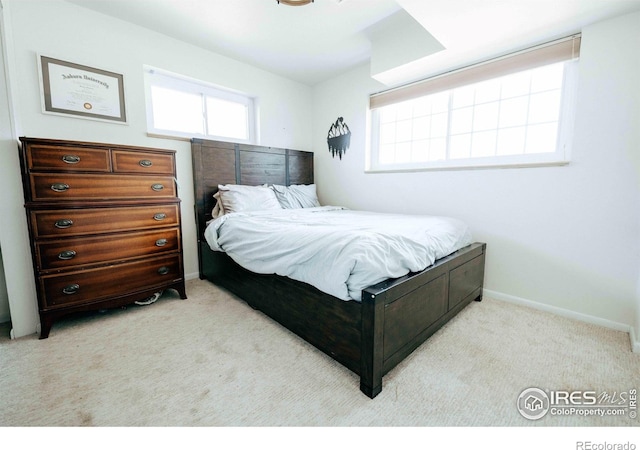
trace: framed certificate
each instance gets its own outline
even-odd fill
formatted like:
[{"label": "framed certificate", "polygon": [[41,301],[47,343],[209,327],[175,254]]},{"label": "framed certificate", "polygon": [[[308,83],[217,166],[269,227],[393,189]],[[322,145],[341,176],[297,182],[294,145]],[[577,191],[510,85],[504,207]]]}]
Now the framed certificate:
[{"label": "framed certificate", "polygon": [[42,80],[43,112],[48,113],[70,115],[82,118],[113,121],[123,123],[127,122],[124,93],[124,84],[123,75],[107,71],[44,56],[39,56],[39,64]]}]

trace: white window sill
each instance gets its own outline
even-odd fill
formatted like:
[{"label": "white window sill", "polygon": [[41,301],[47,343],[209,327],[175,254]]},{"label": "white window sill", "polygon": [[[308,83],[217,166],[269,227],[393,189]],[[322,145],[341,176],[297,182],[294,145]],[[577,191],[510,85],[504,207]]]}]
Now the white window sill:
[{"label": "white window sill", "polygon": [[506,163],[466,164],[446,164],[420,167],[416,166],[408,167],[397,166],[391,167],[392,166],[373,168],[366,168],[364,173],[389,173],[412,172],[439,171],[468,170],[497,169],[533,168],[540,167],[564,166],[569,164],[570,160],[555,160],[557,161],[534,162]]}]

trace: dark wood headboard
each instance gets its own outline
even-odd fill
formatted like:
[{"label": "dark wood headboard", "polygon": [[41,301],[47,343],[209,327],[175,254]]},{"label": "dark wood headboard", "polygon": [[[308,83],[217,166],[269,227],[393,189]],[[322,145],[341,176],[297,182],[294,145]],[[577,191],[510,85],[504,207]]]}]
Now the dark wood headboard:
[{"label": "dark wood headboard", "polygon": [[266,184],[290,185],[295,184],[312,184],[314,180],[313,152],[286,149],[199,139],[193,138],[191,142],[198,241],[202,240],[207,221],[212,220],[212,212],[215,202],[213,196],[218,190],[218,185],[225,184],[259,185]]}]

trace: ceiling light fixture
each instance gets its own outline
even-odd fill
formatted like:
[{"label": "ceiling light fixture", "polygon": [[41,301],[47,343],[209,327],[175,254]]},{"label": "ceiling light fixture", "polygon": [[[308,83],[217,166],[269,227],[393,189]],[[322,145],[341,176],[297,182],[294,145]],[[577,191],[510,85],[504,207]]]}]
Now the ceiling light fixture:
[{"label": "ceiling light fixture", "polygon": [[300,6],[309,4],[314,2],[314,0],[277,0],[278,5],[279,4],[283,4],[291,6]]}]

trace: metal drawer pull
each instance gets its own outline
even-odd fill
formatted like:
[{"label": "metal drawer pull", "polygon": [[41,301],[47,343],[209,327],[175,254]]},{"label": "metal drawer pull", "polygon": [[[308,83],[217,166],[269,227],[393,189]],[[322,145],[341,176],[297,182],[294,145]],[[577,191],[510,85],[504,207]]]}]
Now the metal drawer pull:
[{"label": "metal drawer pull", "polygon": [[54,225],[56,228],[63,229],[71,227],[73,225],[73,221],[70,219],[59,219],[61,220],[57,220]]},{"label": "metal drawer pull", "polygon": [[62,161],[69,164],[76,164],[80,162],[80,157],[75,155],[65,155],[62,157]]},{"label": "metal drawer pull", "polygon": [[169,267],[163,266],[157,270],[157,273],[161,275],[165,275],[169,273],[170,271]]},{"label": "metal drawer pull", "polygon": [[159,221],[166,219],[166,214],[164,213],[157,213],[153,216],[154,220]]},{"label": "metal drawer pull", "polygon": [[67,295],[72,295],[77,293],[80,287],[78,284],[72,284],[63,288],[62,292]]},{"label": "metal drawer pull", "polygon": [[162,191],[164,188],[165,187],[161,184],[153,184],[151,187],[152,190],[157,191]]},{"label": "metal drawer pull", "polygon": [[70,187],[68,184],[63,183],[55,183],[51,185],[51,189],[56,192],[64,192],[71,188]]},{"label": "metal drawer pull", "polygon": [[166,241],[168,240],[163,238],[161,239],[156,240],[155,245],[159,247],[162,247],[166,245],[168,241]]},{"label": "metal drawer pull", "polygon": [[67,251],[63,251],[58,254],[58,258],[61,260],[68,260],[73,259],[76,255],[77,254],[76,251],[70,250],[65,250]]},{"label": "metal drawer pull", "polygon": [[144,159],[139,161],[139,165],[143,167],[150,167],[153,165],[152,161]]}]

